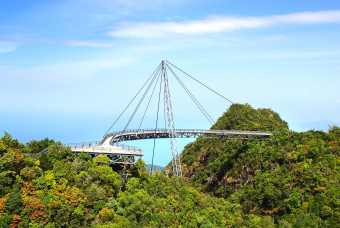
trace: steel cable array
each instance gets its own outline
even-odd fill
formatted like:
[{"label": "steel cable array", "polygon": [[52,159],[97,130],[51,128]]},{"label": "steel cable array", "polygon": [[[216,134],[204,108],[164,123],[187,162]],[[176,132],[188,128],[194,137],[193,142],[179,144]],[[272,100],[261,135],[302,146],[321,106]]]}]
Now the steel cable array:
[{"label": "steel cable array", "polygon": [[[213,92],[229,102],[232,103],[231,101],[201,82],[185,72],[173,64],[165,60],[163,60],[158,66],[148,79],[114,122],[110,127],[103,137],[103,142],[105,137],[109,136],[109,132],[144,88],[147,85],[146,89],[143,94],[132,114],[126,124],[122,133],[127,132],[130,124],[150,90],[151,89],[152,91],[149,98],[141,120],[138,129],[142,131],[141,127],[144,120],[152,99],[157,86],[159,81],[159,89],[157,110],[156,115],[155,132],[157,132],[158,126],[160,105],[162,89],[162,83],[164,83],[164,118],[165,128],[168,131],[171,145],[173,170],[175,176],[181,177],[182,175],[180,160],[180,157],[178,153],[177,137],[173,113],[171,98],[170,94],[167,70],[168,69],[178,82],[190,98],[195,104],[209,122],[210,124],[214,124],[214,120],[179,77],[171,67],[173,67]],[[156,136],[154,140],[151,171],[152,173],[153,167],[154,155],[156,143]],[[168,122],[168,129],[166,126],[166,122]]]}]

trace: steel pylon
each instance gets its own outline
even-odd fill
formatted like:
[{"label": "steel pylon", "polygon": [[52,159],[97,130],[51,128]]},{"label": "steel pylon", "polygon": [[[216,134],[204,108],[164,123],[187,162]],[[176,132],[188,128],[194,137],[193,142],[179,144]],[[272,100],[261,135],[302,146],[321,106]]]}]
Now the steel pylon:
[{"label": "steel pylon", "polygon": [[162,60],[162,75],[164,78],[164,93],[166,109],[168,126],[169,135],[171,150],[172,155],[172,159],[173,175],[182,178],[182,171],[181,167],[180,156],[178,151],[178,147],[177,136],[174,118],[173,110],[171,100],[169,85],[167,71],[167,65],[166,60]]}]

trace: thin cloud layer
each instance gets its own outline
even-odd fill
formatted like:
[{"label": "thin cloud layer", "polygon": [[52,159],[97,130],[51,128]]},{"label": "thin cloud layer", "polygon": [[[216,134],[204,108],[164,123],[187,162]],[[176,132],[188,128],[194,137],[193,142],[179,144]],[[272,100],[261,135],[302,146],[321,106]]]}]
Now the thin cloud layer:
[{"label": "thin cloud layer", "polygon": [[114,59],[109,59],[86,61],[79,61],[60,63],[35,67],[25,68],[6,68],[0,69],[0,78],[2,76],[13,79],[21,81],[29,82],[33,81],[46,84],[53,83],[71,83],[85,81],[94,76],[99,72],[106,69],[125,67],[133,64],[137,60],[134,58],[112,58]]},{"label": "thin cloud layer", "polygon": [[113,42],[108,42],[97,40],[69,40],[71,41],[67,41],[64,43],[68,46],[76,46],[91,47],[95,48],[100,47],[110,47],[115,46],[115,43]]},{"label": "thin cloud layer", "polygon": [[16,48],[15,44],[8,42],[1,42],[0,40],[0,53],[7,53],[12,52],[16,50]]},{"label": "thin cloud layer", "polygon": [[340,23],[340,10],[334,10],[332,11],[304,12],[291,14],[267,16],[265,17],[231,17],[225,16],[215,17],[211,17],[204,20],[197,20],[182,22],[167,22],[145,23],[125,23],[123,24],[115,30],[108,32],[109,36],[118,37],[143,38],[153,38],[162,37],[170,35],[195,35],[226,32],[241,29],[252,29],[272,26],[280,24],[308,24],[331,23]]}]

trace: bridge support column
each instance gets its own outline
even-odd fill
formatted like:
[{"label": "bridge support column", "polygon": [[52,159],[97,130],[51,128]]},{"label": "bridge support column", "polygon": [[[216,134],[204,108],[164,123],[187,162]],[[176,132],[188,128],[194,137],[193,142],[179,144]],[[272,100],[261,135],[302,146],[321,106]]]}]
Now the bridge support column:
[{"label": "bridge support column", "polygon": [[164,92],[165,102],[167,113],[167,117],[169,136],[171,148],[172,155],[172,159],[173,175],[181,178],[182,174],[180,158],[178,151],[177,133],[176,132],[174,117],[170,94],[169,84],[168,79],[166,64],[166,60],[162,60],[162,75],[164,78]]}]

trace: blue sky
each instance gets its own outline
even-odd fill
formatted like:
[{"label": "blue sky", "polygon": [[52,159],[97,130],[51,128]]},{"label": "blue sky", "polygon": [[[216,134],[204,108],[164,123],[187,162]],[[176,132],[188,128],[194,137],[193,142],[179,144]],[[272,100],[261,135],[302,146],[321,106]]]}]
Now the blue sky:
[{"label": "blue sky", "polygon": [[[163,59],[168,60],[237,103],[248,103],[257,108],[271,108],[280,114],[293,130],[304,131],[312,128],[326,130],[329,124],[340,124],[340,1],[314,0],[287,1],[249,0],[202,1],[181,0],[165,1],[161,0],[131,1],[81,0],[41,1],[1,0],[0,17],[0,130],[9,132],[21,141],[38,140],[48,137],[65,143],[72,142],[99,140],[146,79]],[[185,95],[178,84],[170,79],[177,128],[210,128],[209,124]],[[181,77],[215,120],[229,107],[228,103],[181,75]],[[167,140],[162,140],[159,145],[155,163],[165,165],[171,158]],[[145,149],[145,161],[151,162],[152,141],[130,143]],[[154,112],[149,111],[144,128],[154,128]],[[123,127],[128,115],[115,128]],[[180,147],[188,142],[180,139]],[[135,117],[140,119],[142,111]]]}]

